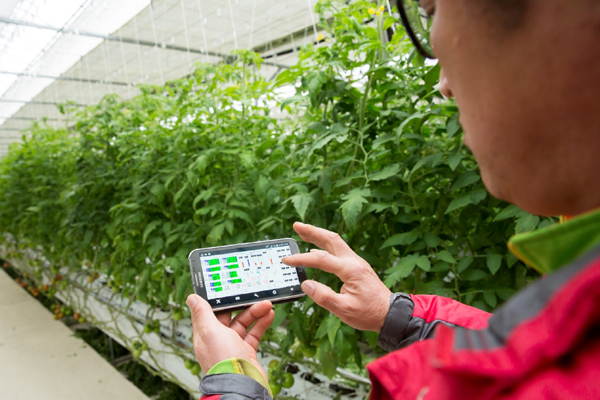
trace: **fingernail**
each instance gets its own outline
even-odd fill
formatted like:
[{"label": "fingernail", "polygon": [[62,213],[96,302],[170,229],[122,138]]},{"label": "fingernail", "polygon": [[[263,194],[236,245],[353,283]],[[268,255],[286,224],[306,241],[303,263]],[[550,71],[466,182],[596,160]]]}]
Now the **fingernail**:
[{"label": "fingernail", "polygon": [[313,292],[315,287],[313,282],[309,281],[304,281],[301,286],[302,286],[302,290],[308,295],[311,295]]},{"label": "fingernail", "polygon": [[193,309],[196,303],[197,303],[197,299],[195,295],[189,295],[186,301],[187,304],[190,309]]}]

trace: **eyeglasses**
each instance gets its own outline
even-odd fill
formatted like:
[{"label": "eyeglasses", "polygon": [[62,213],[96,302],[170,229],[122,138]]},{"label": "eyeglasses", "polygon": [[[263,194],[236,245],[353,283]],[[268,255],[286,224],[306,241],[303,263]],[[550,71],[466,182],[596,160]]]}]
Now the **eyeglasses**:
[{"label": "eyeglasses", "polygon": [[435,59],[430,39],[430,30],[433,20],[433,16],[429,14],[421,5],[421,0],[398,0],[397,3],[403,25],[408,35],[420,54],[429,59]]}]

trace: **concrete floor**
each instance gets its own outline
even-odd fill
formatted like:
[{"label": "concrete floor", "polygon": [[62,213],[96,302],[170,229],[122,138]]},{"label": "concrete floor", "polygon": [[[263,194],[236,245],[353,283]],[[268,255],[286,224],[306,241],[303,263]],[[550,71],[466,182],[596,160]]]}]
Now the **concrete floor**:
[{"label": "concrete floor", "polygon": [[0,274],[0,399],[20,400],[31,399],[58,400],[115,400],[119,399],[136,400],[149,400],[147,396],[123,376],[81,339],[74,337],[72,331],[61,322],[53,320],[53,315],[14,281],[2,270]]}]

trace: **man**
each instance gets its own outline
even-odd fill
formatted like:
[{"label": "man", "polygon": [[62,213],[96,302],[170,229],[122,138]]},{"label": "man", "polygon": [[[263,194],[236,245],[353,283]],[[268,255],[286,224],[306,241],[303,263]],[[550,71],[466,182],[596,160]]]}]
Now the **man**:
[{"label": "man", "polygon": [[[579,215],[569,222],[510,239],[509,248],[526,263],[557,271],[525,289],[492,315],[444,298],[390,293],[369,266],[334,233],[300,223],[293,225],[302,239],[324,249],[286,258],[286,265],[313,267],[338,275],[344,283],[340,294],[317,282],[305,281],[302,288],[312,299],[354,328],[380,332],[380,346],[392,352],[367,366],[373,383],[372,399],[529,399],[533,398],[580,399],[600,398],[600,197],[600,99],[600,0],[421,0],[421,5],[433,18],[430,43],[425,35],[411,35],[420,52],[431,57],[434,52],[442,67],[440,92],[457,100],[466,142],[478,161],[486,188],[494,195],[537,215]],[[270,302],[253,305],[231,321],[229,315],[215,317],[209,305],[195,294],[187,300],[192,312],[196,356],[207,375],[201,382],[201,389],[210,400],[270,399],[266,376],[256,361],[256,349],[263,334],[274,318]],[[411,17],[410,9],[403,9],[409,32],[421,29]]]}]

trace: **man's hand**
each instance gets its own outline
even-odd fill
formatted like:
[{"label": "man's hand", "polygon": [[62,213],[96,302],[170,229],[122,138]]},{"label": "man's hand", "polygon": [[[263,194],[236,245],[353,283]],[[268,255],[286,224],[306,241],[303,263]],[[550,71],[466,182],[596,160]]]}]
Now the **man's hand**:
[{"label": "man's hand", "polygon": [[325,250],[312,249],[310,253],[298,254],[287,257],[282,260],[285,264],[296,267],[302,266],[319,269],[337,275],[343,282],[340,293],[335,293],[331,288],[316,281],[306,280],[302,285],[303,291],[319,305],[336,315],[344,322],[356,329],[380,332],[389,310],[391,293],[366,261],[357,255],[343,240],[337,233],[298,222],[294,224],[294,229],[304,241],[314,244]]},{"label": "man's hand", "polygon": [[265,301],[253,305],[231,320],[231,313],[222,313],[215,315],[210,305],[199,296],[192,294],[187,298],[187,304],[190,309],[193,328],[193,342],[196,357],[202,369],[206,373],[215,365],[220,362],[232,358],[240,358],[249,361],[258,368],[268,381],[268,377],[258,362],[256,354],[261,338],[274,319],[274,313],[271,302]]}]

